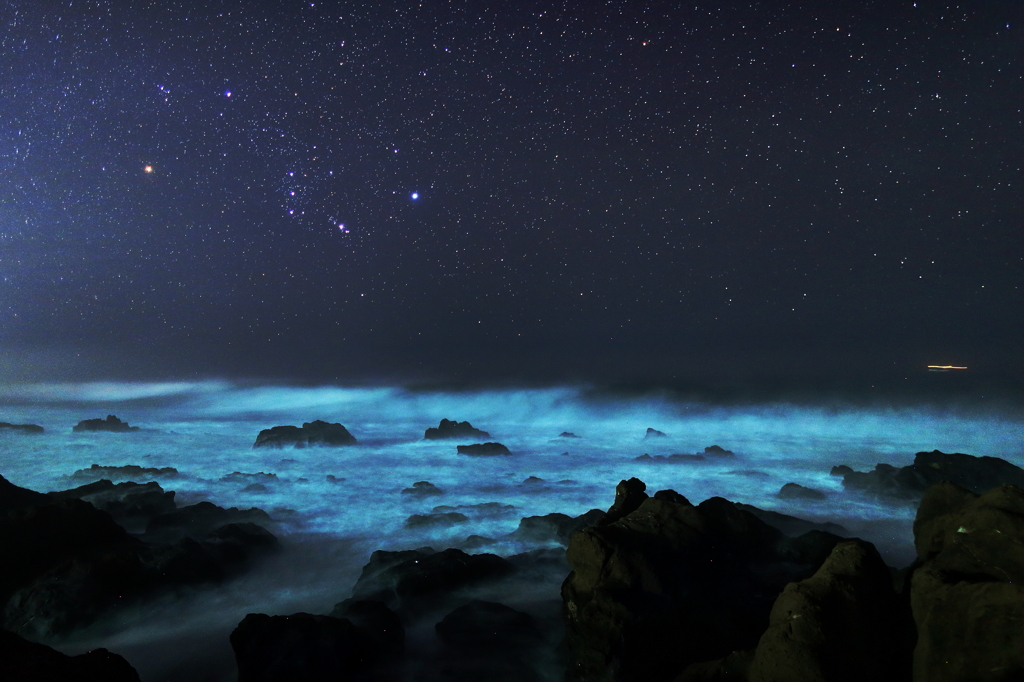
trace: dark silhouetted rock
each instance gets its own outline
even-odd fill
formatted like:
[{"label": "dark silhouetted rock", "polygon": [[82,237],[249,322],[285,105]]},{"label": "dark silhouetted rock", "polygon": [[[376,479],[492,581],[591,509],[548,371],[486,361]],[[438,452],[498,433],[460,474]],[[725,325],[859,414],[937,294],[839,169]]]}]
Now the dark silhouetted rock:
[{"label": "dark silhouetted rock", "polygon": [[531,616],[499,603],[477,600],[473,600],[468,603],[455,609],[434,626],[440,639],[446,644],[460,648],[479,649],[488,649],[499,652],[511,648],[520,648],[524,645],[530,646],[540,642],[540,637]]},{"label": "dark silhouetted rock", "polygon": [[559,438],[579,438],[581,437],[571,432],[563,432],[559,434]]},{"label": "dark silhouetted rock", "polygon": [[36,435],[44,433],[44,428],[41,426],[33,424],[13,424],[5,422],[0,422],[0,432],[7,432],[25,435]]},{"label": "dark silhouetted rock", "polygon": [[253,445],[254,448],[265,447],[273,447],[280,448],[285,447],[328,446],[333,447],[355,445],[358,441],[341,423],[328,423],[320,420],[304,423],[301,427],[287,425],[274,427],[260,431]]},{"label": "dark silhouetted rock", "polygon": [[298,612],[288,616],[273,616],[249,613],[229,636],[238,668],[238,682],[335,682],[352,679],[353,675],[368,666],[369,661],[356,628],[349,620]]},{"label": "dark silhouetted rock", "polygon": [[428,481],[417,481],[419,482],[414,482],[412,487],[403,489],[401,493],[420,497],[425,496],[434,496],[443,494],[443,491]]},{"label": "dark silhouetted rock", "polygon": [[764,510],[751,505],[736,503],[737,508],[749,512],[768,525],[779,530],[784,534],[791,537],[799,536],[814,530],[826,532],[841,537],[849,536],[849,531],[841,525],[830,522],[820,523],[809,521],[777,512]]},{"label": "dark silhouetted rock", "polygon": [[258,472],[252,473],[245,473],[236,471],[224,476],[220,479],[222,482],[241,483],[249,484],[254,483],[275,483],[279,480],[277,474],[273,473]]},{"label": "dark silhouetted rock", "polygon": [[777,496],[783,499],[823,500],[826,499],[826,495],[822,492],[815,489],[805,487],[796,483],[789,482],[783,485]]},{"label": "dark silhouetted rock", "polygon": [[474,534],[467,537],[460,545],[460,549],[465,550],[474,550],[493,545],[498,543],[498,540]]},{"label": "dark silhouetted rock", "polygon": [[645,493],[646,483],[634,477],[628,480],[621,480],[616,487],[614,502],[604,517],[599,520],[596,525],[609,525],[637,509],[649,496]]},{"label": "dark silhouetted rock", "polygon": [[[403,552],[374,552],[353,589],[353,600],[368,599],[380,601],[399,612],[419,609],[442,598],[454,590],[506,576],[515,570],[507,560],[492,554],[467,554],[457,549],[450,548],[440,552],[414,550]],[[341,602],[336,608],[346,608],[349,602]]]},{"label": "dark silhouetted rock", "polygon": [[45,645],[29,641],[14,633],[0,630],[0,678],[6,682],[139,682],[140,678],[132,666],[122,657],[102,648],[93,650],[77,656],[68,656]]},{"label": "dark silhouetted rock", "polygon": [[429,527],[448,526],[468,522],[468,517],[463,514],[456,512],[439,513],[420,515],[416,514],[409,516],[405,522],[405,527],[416,528]]},{"label": "dark silhouetted rock", "polygon": [[474,456],[485,456],[508,455],[512,454],[507,447],[500,443],[494,442],[481,443],[466,445],[457,445],[457,453]]},{"label": "dark silhouetted rock", "polygon": [[140,431],[139,427],[131,427],[127,422],[123,422],[114,415],[109,415],[104,419],[97,418],[80,421],[73,429],[74,432],[84,432],[95,431],[116,432],[118,433]]},{"label": "dark silhouetted rock", "polygon": [[473,427],[468,421],[460,422],[442,419],[438,427],[425,429],[424,439],[431,440],[448,439],[452,438],[469,439],[485,439],[491,437],[488,432]]},{"label": "dark silhouetted rock", "polygon": [[1024,470],[1002,459],[993,457],[977,457],[960,453],[947,454],[937,450],[930,452],[920,452],[915,454],[914,464],[899,468],[880,462],[872,472],[848,472],[843,477],[844,488],[877,496],[908,500],[918,500],[929,486],[942,481],[948,481],[979,494],[1000,485],[1011,485],[1024,486]]},{"label": "dark silhouetted rock", "polygon": [[888,681],[907,680],[909,671],[909,652],[900,649],[909,617],[893,590],[890,573],[874,546],[864,541],[854,539],[839,542],[812,577],[788,585],[772,606],[769,626],[760,639],[748,672],[748,682],[772,682],[778,680],[869,680]]},{"label": "dark silhouetted rock", "polygon": [[641,499],[640,504],[610,524],[585,528],[571,536],[566,554],[572,570],[562,587],[567,641],[571,654],[569,677],[575,680],[670,680],[690,664],[753,648],[767,626],[772,603],[787,583],[812,576],[839,538],[822,533],[810,538],[788,538],[727,500],[712,497],[695,507],[674,490],[659,491],[652,499],[645,496],[643,483],[634,479],[622,499]]},{"label": "dark silhouetted rock", "polygon": [[727,450],[717,445],[712,445],[704,448],[704,455],[712,457],[731,457],[735,455],[734,452]]},{"label": "dark silhouetted rock", "polygon": [[575,518],[558,512],[540,516],[522,517],[519,527],[510,535],[516,539],[525,542],[557,542],[565,545],[573,533],[583,528],[593,525],[605,516],[605,512],[598,509],[593,509]]},{"label": "dark silhouetted rock", "polygon": [[841,477],[854,472],[852,468],[846,465],[838,465],[832,467],[830,471],[830,476],[837,476]]},{"label": "dark silhouetted rock", "polygon": [[151,518],[146,527],[146,538],[153,541],[167,542],[186,537],[201,540],[213,530],[226,524],[247,522],[265,525],[272,522],[271,517],[264,511],[258,508],[240,509],[233,507],[225,509],[207,501],[203,501],[192,505],[186,506],[169,513],[159,515]]},{"label": "dark silhouetted rock", "polygon": [[174,467],[148,468],[135,465],[129,465],[115,466],[92,464],[89,469],[76,470],[70,478],[78,480],[126,479],[147,481],[156,478],[175,478],[180,474]]},{"label": "dark silhouetted rock", "polygon": [[398,615],[381,602],[370,600],[358,600],[347,603],[338,615],[331,613],[336,617],[345,618],[353,623],[362,636],[363,646],[369,648],[371,660],[393,659],[403,654],[405,641],[405,630]]},{"label": "dark silhouetted rock", "polygon": [[544,483],[544,479],[536,476],[530,476],[521,482],[524,485],[540,485]]},{"label": "dark silhouetted rock", "polygon": [[664,438],[668,436],[663,432],[650,427],[648,427],[645,434],[644,439],[657,438]]},{"label": "dark silhouetted rock", "polygon": [[1024,489],[1014,485],[999,486],[980,495],[945,481],[927,489],[918,509],[914,527],[919,566],[910,574],[910,599],[918,636],[913,655],[913,677],[914,681],[945,682],[973,680],[1018,680],[1024,678],[1024,658],[1020,644],[1024,641]]},{"label": "dark silhouetted rock", "polygon": [[151,481],[146,483],[124,482],[116,484],[106,478],[71,489],[47,493],[47,497],[52,500],[67,499],[81,499],[108,513],[121,525],[126,527],[129,531],[142,530],[151,517],[175,511],[174,491],[166,491],[156,482]]},{"label": "dark silhouetted rock", "polygon": [[672,454],[668,456],[652,456],[646,453],[635,458],[634,460],[642,463],[661,464],[678,464],[698,462],[706,460],[704,456],[695,454]]},{"label": "dark silhouetted rock", "polygon": [[44,494],[25,488],[20,487],[15,485],[2,476],[0,476],[0,515],[8,510],[23,507],[38,506],[46,504],[50,502],[49,498]]}]

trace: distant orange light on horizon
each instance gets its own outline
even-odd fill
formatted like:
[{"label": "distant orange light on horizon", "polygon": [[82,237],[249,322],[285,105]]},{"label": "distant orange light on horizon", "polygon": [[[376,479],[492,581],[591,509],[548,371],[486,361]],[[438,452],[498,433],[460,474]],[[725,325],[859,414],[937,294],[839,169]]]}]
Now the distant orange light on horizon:
[{"label": "distant orange light on horizon", "polygon": [[954,366],[944,366],[930,365],[926,367],[929,369],[935,369],[958,370],[964,370],[968,367]]}]

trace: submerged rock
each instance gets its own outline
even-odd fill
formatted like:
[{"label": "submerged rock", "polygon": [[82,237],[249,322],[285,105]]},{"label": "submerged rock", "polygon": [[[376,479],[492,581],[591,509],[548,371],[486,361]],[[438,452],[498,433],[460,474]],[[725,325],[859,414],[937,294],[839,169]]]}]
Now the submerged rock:
[{"label": "submerged rock", "polygon": [[507,447],[500,443],[494,442],[481,443],[466,445],[457,445],[457,453],[474,456],[485,456],[508,455],[512,454]]},{"label": "submerged rock", "polygon": [[148,468],[135,465],[126,465],[116,466],[92,464],[89,469],[76,470],[70,478],[78,480],[120,479],[150,480],[154,478],[173,478],[179,475],[178,470],[172,467],[154,468]]},{"label": "submerged rock", "polygon": [[274,447],[279,448],[287,446],[298,447],[304,447],[310,445],[337,447],[358,444],[356,439],[341,423],[328,423],[321,420],[305,423],[300,427],[288,425],[274,427],[260,431],[254,443],[252,448],[267,447]]},{"label": "submerged rock", "polygon": [[581,437],[571,432],[561,432],[558,437],[561,438],[581,438]]},{"label": "submerged rock", "polygon": [[447,526],[468,522],[468,517],[463,514],[456,512],[443,512],[441,513],[429,514],[423,515],[415,514],[408,517],[405,522],[405,527],[415,528]]},{"label": "submerged rock", "polygon": [[735,455],[735,453],[729,450],[723,448],[717,445],[712,445],[704,448],[704,455],[714,457],[731,457]]},{"label": "submerged rock", "polygon": [[104,419],[97,418],[80,421],[73,429],[73,432],[106,431],[105,432],[129,432],[140,431],[139,427],[131,427],[127,422],[123,422],[117,417],[113,415],[109,415]]},{"label": "submerged rock", "polygon": [[15,424],[4,422],[0,422],[0,432],[7,431],[13,433],[17,433],[27,435],[36,435],[44,433],[44,428],[41,426],[33,424]]},{"label": "submerged rock", "polygon": [[434,440],[454,438],[475,439],[485,439],[491,437],[488,432],[473,427],[468,421],[460,422],[442,419],[436,428],[432,427],[427,429],[424,434],[424,439],[429,440]]},{"label": "submerged rock", "polygon": [[420,497],[442,495],[444,491],[428,481],[418,481],[413,483],[413,487],[402,489],[402,494],[412,495]]}]

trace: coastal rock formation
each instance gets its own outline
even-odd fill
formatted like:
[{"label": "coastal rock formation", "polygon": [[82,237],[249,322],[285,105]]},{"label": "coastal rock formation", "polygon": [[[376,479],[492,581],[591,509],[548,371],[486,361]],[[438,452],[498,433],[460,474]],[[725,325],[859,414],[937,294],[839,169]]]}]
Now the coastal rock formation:
[{"label": "coastal rock formation", "polygon": [[260,431],[254,443],[252,448],[267,447],[274,447],[279,448],[290,446],[299,448],[314,445],[335,447],[353,445],[357,443],[356,439],[341,423],[328,423],[321,420],[316,420],[312,422],[303,423],[302,427],[290,426],[277,426]]},{"label": "coastal rock formation", "polygon": [[435,440],[455,438],[466,439],[483,439],[490,438],[490,433],[473,427],[468,421],[460,422],[442,419],[436,428],[432,427],[427,429],[424,434],[424,439],[429,440]]},{"label": "coastal rock formation", "polygon": [[666,456],[657,455],[652,457],[649,453],[645,453],[634,460],[641,463],[648,463],[652,464],[659,463],[688,463],[704,461],[705,457],[698,454],[673,454]]},{"label": "coastal rock formation", "polygon": [[965,680],[1016,680],[1024,678],[1024,655],[1020,646],[1024,639],[1024,488],[1012,485],[998,486],[981,495],[946,481],[929,488],[921,502],[914,523],[915,544],[918,552],[917,567],[910,576],[910,600],[917,629],[917,641],[913,653],[913,679],[917,682],[951,682]]},{"label": "coastal rock formation", "polygon": [[443,491],[429,481],[418,481],[413,483],[413,487],[403,489],[401,494],[411,495],[419,497],[442,495]]},{"label": "coastal rock formation", "polygon": [[305,682],[334,682],[348,680],[382,662],[393,661],[402,651],[404,644],[404,629],[396,616],[379,602],[354,602],[343,617],[298,613],[287,616],[273,616],[249,613],[230,634],[230,642],[236,658],[239,682],[281,682],[285,680],[301,680]]},{"label": "coastal rock formation", "polygon": [[113,415],[109,415],[104,419],[97,418],[80,421],[73,429],[73,432],[81,432],[100,431],[121,433],[139,431],[139,426],[131,427],[127,422],[123,422],[117,417]]},{"label": "coastal rock formation", "polygon": [[522,517],[518,528],[510,534],[515,539],[525,542],[541,543],[546,542],[556,542],[564,545],[568,543],[570,537],[574,532],[593,525],[605,516],[605,512],[598,509],[593,509],[583,514],[575,517],[559,513],[553,513],[541,516]]},{"label": "coastal rock formation", "polygon": [[717,445],[712,445],[704,448],[704,455],[712,457],[730,457],[735,456],[735,453],[729,450],[723,448]]},{"label": "coastal rock formation", "polygon": [[[452,548],[436,553],[428,549],[391,552],[379,550],[374,552],[353,589],[353,600],[371,600],[380,601],[399,613],[417,611],[458,589],[509,575],[516,569],[507,560],[492,554],[469,554]],[[334,615],[343,611],[351,603],[347,600],[336,605]]]},{"label": "coastal rock formation", "polygon": [[219,527],[231,523],[253,523],[259,525],[269,525],[273,520],[264,510],[254,507],[249,509],[224,508],[207,501],[204,501],[152,517],[146,527],[145,536],[147,540],[161,542],[173,542],[186,537],[198,540],[205,538],[210,532]]},{"label": "coastal rock formation", "polygon": [[166,491],[156,482],[139,483],[131,482],[114,483],[106,478],[71,489],[46,493],[49,500],[80,499],[88,502],[97,508],[110,514],[116,522],[131,531],[144,529],[147,522],[154,516],[175,511],[174,491]]},{"label": "coastal rock formation", "polygon": [[448,526],[469,522],[468,517],[463,514],[456,512],[444,512],[438,513],[421,515],[415,514],[408,517],[405,522],[405,527],[416,528]]},{"label": "coastal rock formation", "polygon": [[485,456],[508,455],[512,454],[506,446],[500,443],[494,442],[481,443],[466,445],[457,445],[457,453],[474,456]]},{"label": "coastal rock formation", "polygon": [[10,510],[25,507],[37,506],[47,504],[50,500],[46,495],[29,489],[16,486],[1,475],[0,476],[0,514]]},{"label": "coastal rock formation", "polygon": [[466,680],[486,680],[490,682],[538,682],[542,679],[535,668],[538,657],[535,652],[543,639],[531,616],[499,603],[480,600],[473,600],[449,612],[434,628],[443,646],[443,672],[447,679]]},{"label": "coastal rock formation", "polygon": [[648,427],[645,434],[644,439],[659,438],[663,438],[667,437],[667,434],[663,432],[650,427]]},{"label": "coastal rock formation", "polygon": [[821,491],[790,482],[783,485],[777,496],[783,499],[823,500],[826,499],[826,495]]},{"label": "coastal rock formation", "polygon": [[41,426],[33,424],[13,424],[5,422],[0,422],[0,432],[8,431],[6,432],[17,433],[27,435],[36,435],[44,433],[44,428]]},{"label": "coastal rock formation", "polygon": [[736,508],[749,512],[768,525],[779,530],[785,535],[792,537],[796,537],[813,530],[821,531],[841,537],[846,537],[850,535],[849,531],[841,525],[831,522],[817,523],[777,512],[761,509],[751,505],[736,502]]},{"label": "coastal rock formation", "polygon": [[0,630],[0,679],[11,682],[67,682],[71,680],[83,682],[139,682],[140,678],[134,668],[122,657],[103,648],[95,649],[77,656],[68,656],[45,645],[29,641],[14,633]]},{"label": "coastal rock formation", "polygon": [[616,491],[616,499],[603,524],[577,531],[570,539],[567,555],[572,571],[562,587],[568,642],[571,653],[570,678],[580,680],[670,680],[689,664],[723,656],[735,650],[753,649],[768,625],[772,604],[787,583],[812,576],[841,538],[817,530],[795,539],[787,537],[725,499],[711,498],[694,507],[685,497],[668,489],[648,498],[642,480],[621,481]]},{"label": "coastal rock formation", "polygon": [[180,474],[174,467],[148,468],[135,465],[129,465],[115,466],[92,464],[89,469],[76,470],[70,477],[75,480],[125,479],[148,480],[155,478],[175,478]]},{"label": "coastal rock formation", "polygon": [[872,472],[849,471],[843,475],[843,485],[845,489],[883,497],[913,501],[919,500],[929,486],[942,481],[948,481],[979,494],[1000,485],[1024,486],[1024,470],[1000,458],[984,456],[978,457],[961,453],[944,453],[937,450],[930,452],[920,452],[916,454],[913,464],[899,468],[880,462]]}]

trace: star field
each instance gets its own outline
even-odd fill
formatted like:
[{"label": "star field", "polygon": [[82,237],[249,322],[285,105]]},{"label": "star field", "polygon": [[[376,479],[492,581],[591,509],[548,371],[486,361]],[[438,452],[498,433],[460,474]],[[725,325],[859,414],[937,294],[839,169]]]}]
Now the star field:
[{"label": "star field", "polygon": [[8,375],[188,374],[342,380],[366,377],[551,381],[573,379],[677,381],[786,375],[813,378],[837,366],[883,380],[929,364],[965,364],[1019,380],[1021,370],[1021,6],[1015,2],[683,5],[679,3],[281,2],[75,2],[7,2],[0,43],[0,346]]}]

